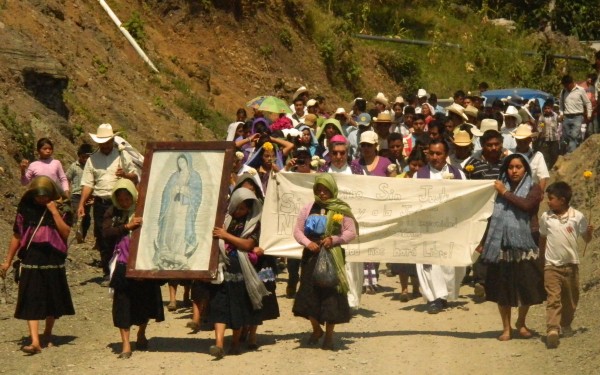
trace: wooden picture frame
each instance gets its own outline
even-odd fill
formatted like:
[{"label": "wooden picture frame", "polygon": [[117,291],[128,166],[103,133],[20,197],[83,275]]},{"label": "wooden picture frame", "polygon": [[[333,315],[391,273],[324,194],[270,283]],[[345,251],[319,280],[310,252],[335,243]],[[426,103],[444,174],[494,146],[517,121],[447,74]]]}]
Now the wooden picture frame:
[{"label": "wooden picture frame", "polygon": [[126,276],[136,278],[171,279],[214,279],[217,275],[219,252],[218,240],[212,237],[213,227],[223,225],[226,212],[230,178],[235,155],[235,142],[217,141],[213,142],[152,142],[147,144],[135,216],[143,217],[143,224],[140,229],[133,232]]}]

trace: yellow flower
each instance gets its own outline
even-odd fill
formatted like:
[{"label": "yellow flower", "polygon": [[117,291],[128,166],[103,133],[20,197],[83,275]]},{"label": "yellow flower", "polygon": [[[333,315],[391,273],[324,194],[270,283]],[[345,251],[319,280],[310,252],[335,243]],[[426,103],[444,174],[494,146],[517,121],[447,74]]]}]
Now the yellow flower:
[{"label": "yellow flower", "polygon": [[272,143],[270,142],[265,142],[262,147],[264,150],[268,151],[272,151],[274,147]]},{"label": "yellow flower", "polygon": [[585,179],[589,179],[593,177],[593,173],[591,171],[587,170],[583,172],[583,176]]},{"label": "yellow flower", "polygon": [[465,171],[469,173],[473,172],[474,170],[474,166],[472,165],[468,165],[465,167]]},{"label": "yellow flower", "polygon": [[344,217],[343,215],[338,213],[339,214],[334,214],[332,218],[335,223],[342,223]]}]

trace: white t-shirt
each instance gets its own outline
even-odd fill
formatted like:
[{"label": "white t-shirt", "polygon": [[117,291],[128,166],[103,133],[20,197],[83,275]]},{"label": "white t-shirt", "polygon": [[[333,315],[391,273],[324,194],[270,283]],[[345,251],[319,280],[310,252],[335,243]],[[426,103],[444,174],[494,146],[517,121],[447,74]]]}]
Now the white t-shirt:
[{"label": "white t-shirt", "polygon": [[[454,176],[450,170],[448,166],[448,164],[445,164],[443,168],[440,170],[435,169],[434,167],[430,166],[430,179],[444,179],[448,178],[450,179],[454,179]],[[465,180],[466,178],[463,171],[459,170],[460,175],[462,180]],[[412,178],[418,178],[416,173],[415,172]]]},{"label": "white t-shirt", "polygon": [[587,231],[588,222],[582,213],[574,208],[570,207],[567,212],[560,217],[549,210],[543,213],[540,220],[540,235],[547,238],[545,254],[545,265],[561,266],[569,264],[579,264],[579,260],[577,250],[577,240],[578,236],[583,234]]},{"label": "white t-shirt", "polygon": [[337,168],[332,164],[330,166],[328,170],[329,173],[335,173],[348,174],[352,174],[351,168],[350,167],[348,163],[346,163],[343,167],[339,169]]},{"label": "white t-shirt", "polygon": [[531,158],[531,151],[528,153],[523,155],[528,159],[530,166],[532,170],[532,175],[534,183],[538,183],[542,180],[550,177],[544,157],[542,153],[538,151],[532,154],[534,155]]}]

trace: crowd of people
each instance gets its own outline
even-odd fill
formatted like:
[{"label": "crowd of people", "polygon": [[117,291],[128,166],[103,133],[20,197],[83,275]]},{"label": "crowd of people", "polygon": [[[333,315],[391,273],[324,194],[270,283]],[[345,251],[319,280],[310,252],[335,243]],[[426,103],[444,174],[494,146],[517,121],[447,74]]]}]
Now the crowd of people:
[{"label": "crowd of people", "polygon": [[[175,310],[176,285],[183,284],[194,315],[187,326],[198,331],[203,317],[214,324],[215,342],[208,352],[218,360],[225,355],[224,338],[226,329],[233,330],[229,355],[240,354],[243,341],[251,351],[258,348],[257,329],[264,321],[280,317],[275,286],[278,272],[287,269],[286,298],[293,298],[293,315],[308,319],[313,330],[305,343],[331,350],[335,348],[334,325],[349,322],[362,294],[378,294],[380,263],[345,263],[344,247],[361,231],[350,206],[338,197],[335,173],[397,178],[493,180],[497,195],[492,216],[476,250],[481,255],[471,268],[420,264],[386,264],[386,275],[400,277],[400,302],[423,296],[430,314],[441,313],[458,294],[462,283],[470,283],[477,297],[497,303],[502,325],[501,342],[512,339],[511,308],[517,307],[516,334],[525,338],[533,336],[525,323],[529,306],[547,302],[547,347],[557,347],[560,335],[569,335],[578,299],[578,268],[577,237],[590,242],[593,230],[581,213],[569,205],[572,190],[565,181],[548,185],[549,174],[559,154],[572,152],[582,141],[582,124],[587,124],[587,135],[598,130],[596,95],[592,99],[566,75],[558,102],[509,98],[487,101],[483,81],[478,95],[457,90],[451,104],[443,109],[434,95],[423,90],[390,101],[382,92],[369,100],[357,96],[348,111],[342,106],[329,114],[322,97],[312,98],[308,89],[301,86],[293,95],[289,113],[262,113],[256,104],[249,119],[245,108],[237,110],[237,121],[229,126],[227,137],[237,148],[231,174],[229,202],[224,225],[213,228],[212,236],[219,241],[219,272],[216,280],[171,280],[169,311]],[[116,143],[112,126],[103,123],[91,137],[98,149],[83,143],[75,160],[65,173],[60,162],[53,158],[53,142],[46,137],[37,141],[38,161],[21,163],[21,183],[28,186],[18,205],[13,237],[1,269],[4,276],[16,257],[19,288],[15,318],[27,320],[32,342],[21,350],[34,355],[51,344],[55,319],[75,313],[64,270],[71,226],[79,243],[84,241],[93,219],[93,232],[104,278],[103,284],[114,289],[112,316],[123,342],[119,358],[131,358],[130,328],[138,325],[136,351],[148,348],[146,329],[149,320],[163,321],[165,317],[159,281],[126,278],[131,234],[143,225],[143,219],[135,215],[140,169]],[[314,199],[299,211],[292,236],[304,248],[301,259],[277,259],[265,255],[259,240],[262,229],[260,221],[265,194],[274,173],[304,173],[313,184]],[[549,210],[538,217],[539,205],[546,194]],[[38,320],[46,320],[43,335],[39,336]],[[600,53],[596,62],[600,70]]]}]

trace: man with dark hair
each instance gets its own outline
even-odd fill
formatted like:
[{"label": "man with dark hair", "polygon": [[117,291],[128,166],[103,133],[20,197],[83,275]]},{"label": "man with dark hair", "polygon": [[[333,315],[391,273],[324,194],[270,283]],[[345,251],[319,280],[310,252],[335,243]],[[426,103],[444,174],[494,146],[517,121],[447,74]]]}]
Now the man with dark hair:
[{"label": "man with dark hair", "polygon": [[[416,264],[417,272],[422,292],[428,303],[427,312],[431,314],[436,314],[446,308],[448,299],[456,299],[458,296],[461,282],[465,273],[465,267],[456,267],[425,264]],[[447,160],[449,152],[449,147],[446,142],[439,140],[434,140],[429,145],[429,163],[417,171],[412,178],[431,179],[465,179],[464,173],[451,165],[447,164]]]},{"label": "man with dark hair", "polygon": [[428,101],[434,108],[436,113],[446,114],[445,113],[445,111],[443,107],[438,104],[438,98],[436,94],[434,93],[430,93]]},{"label": "man with dark hair", "polygon": [[457,90],[454,94],[453,96],[454,102],[464,107],[465,105],[464,101],[466,96],[465,92],[462,90]]},{"label": "man with dark hair", "polygon": [[296,127],[301,124],[304,123],[304,120],[306,112],[305,104],[306,104],[303,98],[302,97],[298,97],[294,100],[293,104],[294,112],[295,113],[289,114],[286,116],[291,119],[293,126]]},{"label": "man with dark hair", "polygon": [[592,114],[592,105],[584,89],[574,83],[573,77],[569,75],[564,75],[561,80],[563,87],[560,94],[560,114],[562,121],[563,136],[566,143],[566,151],[569,153],[574,151],[579,145],[581,141],[581,127],[584,122],[588,122],[591,118]]},{"label": "man with dark hair", "polygon": [[[92,146],[87,143],[83,143],[78,149],[77,153],[78,159],[70,165],[65,174],[70,185],[71,199],[71,205],[73,212],[77,211],[81,197],[81,179],[83,174],[83,170],[89,157],[94,151]],[[77,226],[76,237],[78,243],[82,243],[85,239],[88,230],[91,224],[91,218],[90,214],[93,200],[89,200],[84,206],[84,215],[81,219],[79,226]]]},{"label": "man with dark hair", "polygon": [[592,63],[593,70],[594,68],[597,74],[597,77],[594,83],[594,95],[596,103],[596,109],[595,107],[596,117],[596,132],[600,134],[600,76],[600,51],[595,52],[595,61],[593,65]]},{"label": "man with dark hair", "polygon": [[[503,160],[503,137],[501,133],[495,130],[488,130],[483,133],[479,140],[482,148],[480,156],[471,158],[464,167],[468,179],[477,180],[498,180]],[[487,271],[487,266],[483,263],[478,261],[473,264],[473,276],[474,292],[476,297],[483,299],[485,295],[484,285]]]},{"label": "man with dark hair", "polygon": [[482,94],[486,91],[489,90],[489,84],[487,82],[483,81],[479,83],[478,88],[480,92],[480,94]]}]

